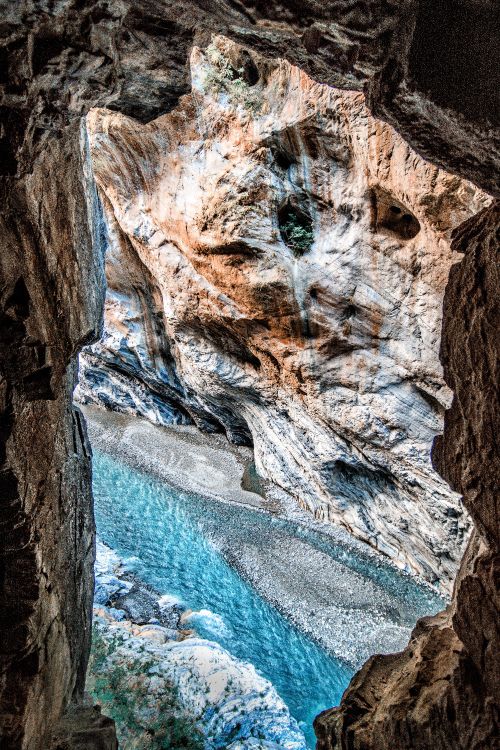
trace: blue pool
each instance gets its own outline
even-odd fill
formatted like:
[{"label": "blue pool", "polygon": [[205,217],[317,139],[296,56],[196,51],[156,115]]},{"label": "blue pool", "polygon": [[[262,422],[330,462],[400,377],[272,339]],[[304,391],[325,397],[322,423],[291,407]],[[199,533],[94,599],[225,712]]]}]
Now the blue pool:
[{"label": "blue pool", "polygon": [[[353,671],[301,633],[270,605],[227,563],[213,540],[213,531],[222,527],[225,534],[232,535],[234,542],[247,535],[262,537],[264,543],[270,524],[286,523],[262,513],[196,496],[171,488],[105,454],[95,451],[93,464],[96,524],[100,538],[123,558],[134,558],[134,573],[159,592],[176,596],[189,608],[211,612],[194,624],[199,635],[218,642],[239,659],[251,662],[262,675],[271,681],[302,728],[309,746],[314,747],[313,719],[321,711],[338,703]],[[412,585],[407,580],[389,570],[384,585],[404,588]],[[425,598],[426,594],[412,586],[412,596]],[[329,544],[318,535],[317,544],[325,547]],[[419,601],[414,605],[419,609],[426,606],[427,602]],[[332,554],[346,555],[345,550],[331,550]],[[297,527],[297,533],[312,534]],[[353,558],[352,565],[362,565]]]}]

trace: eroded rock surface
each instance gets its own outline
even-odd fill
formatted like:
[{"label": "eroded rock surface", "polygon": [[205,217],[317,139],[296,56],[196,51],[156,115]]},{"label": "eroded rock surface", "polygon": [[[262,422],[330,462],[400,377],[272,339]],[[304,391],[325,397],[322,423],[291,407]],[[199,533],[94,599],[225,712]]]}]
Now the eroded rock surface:
[{"label": "eroded rock surface", "polygon": [[192,91],[173,112],[145,125],[106,110],[92,110],[87,119],[94,172],[102,196],[109,241],[106,266],[108,284],[104,339],[83,358],[79,398],[146,415],[162,424],[192,419],[204,429],[224,429],[235,442],[253,441],[258,472],[290,491],[318,517],[339,522],[403,565],[446,587],[454,574],[469,528],[458,499],[432,469],[428,452],[449,400],[438,357],[443,291],[454,257],[449,244],[451,229],[488,201],[473,185],[443,172],[419,158],[390,127],[370,117],[361,94],[322,87],[286,61],[271,65],[220,37],[204,53],[195,47],[191,61]]},{"label": "eroded rock surface", "polygon": [[[88,179],[85,139],[80,142],[80,129],[76,123],[63,142],[53,142],[39,158],[21,187],[8,179],[2,187],[0,274],[1,279],[0,344],[0,526],[1,530],[0,645],[0,732],[2,748],[48,747],[47,728],[53,729],[71,697],[81,697],[90,641],[94,523],[92,514],[90,453],[82,414],[71,402],[76,376],[74,351],[97,335],[103,297],[103,265],[98,243],[93,244],[93,227],[97,201],[93,184]],[[49,183],[46,178],[53,160],[64,162],[68,171],[54,175]]]},{"label": "eroded rock surface", "polygon": [[[94,610],[94,646],[90,664],[88,686],[97,700],[102,701],[107,712],[116,716],[120,746],[126,749],[172,747],[181,750],[242,750],[255,747],[261,750],[306,750],[304,735],[276,690],[250,663],[237,659],[218,643],[202,637],[194,630],[198,617],[217,616],[204,610],[192,612],[175,597],[161,596],[127,571],[127,561],[98,541],[96,560],[96,590],[100,594]],[[129,595],[119,596],[131,581],[135,583]],[[137,606],[131,606],[129,598],[135,589]],[[153,619],[149,620],[152,601],[156,605]]]},{"label": "eroded rock surface", "polygon": [[[426,750],[431,747],[437,750],[473,750],[497,748],[499,735],[499,665],[500,631],[498,503],[499,455],[490,438],[499,428],[498,340],[489,339],[488,332],[500,329],[498,256],[500,211],[497,204],[472,218],[456,232],[453,248],[465,253],[463,261],[451,270],[444,309],[445,323],[442,352],[446,380],[456,393],[452,405],[446,413],[444,435],[437,440],[433,452],[434,461],[456,490],[463,493],[464,503],[477,524],[456,582],[453,602],[445,613],[419,621],[406,650],[394,656],[373,656],[353,679],[342,700],[340,708],[320,715],[316,721],[319,750],[383,750],[398,747]],[[485,359],[476,354],[486,343]],[[478,465],[487,456],[486,464]]]}]

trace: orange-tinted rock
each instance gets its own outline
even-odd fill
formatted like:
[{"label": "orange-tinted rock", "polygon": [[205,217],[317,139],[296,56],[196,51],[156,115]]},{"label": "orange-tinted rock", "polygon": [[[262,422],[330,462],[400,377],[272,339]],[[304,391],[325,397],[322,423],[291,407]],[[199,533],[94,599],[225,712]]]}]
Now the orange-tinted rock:
[{"label": "orange-tinted rock", "polygon": [[[173,112],[144,126],[117,113],[94,109],[87,119],[95,177],[102,194],[109,230],[105,337],[83,364],[87,380],[83,397],[166,422],[182,420],[188,413],[203,426],[220,424],[236,441],[252,436],[258,471],[293,493],[315,516],[341,523],[404,566],[448,587],[465,544],[468,523],[458,500],[431,468],[429,452],[449,399],[438,358],[442,298],[450,266],[456,259],[449,245],[451,229],[487,201],[471,184],[441,171],[419,158],[390,127],[370,117],[361,94],[336,90],[318,84],[284,61],[273,65],[249,56],[221,37],[204,52],[195,48],[191,56],[193,91]],[[166,401],[162,413],[157,397]]]}]

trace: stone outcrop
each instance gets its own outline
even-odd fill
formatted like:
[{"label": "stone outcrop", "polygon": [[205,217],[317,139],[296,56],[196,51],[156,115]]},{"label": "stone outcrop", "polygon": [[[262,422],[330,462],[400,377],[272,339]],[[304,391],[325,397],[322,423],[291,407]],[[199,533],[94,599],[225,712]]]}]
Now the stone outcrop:
[{"label": "stone outcrop", "polygon": [[99,599],[94,608],[94,640],[97,646],[91,656],[87,686],[106,711],[117,718],[120,747],[127,748],[194,750],[239,750],[256,746],[261,750],[306,750],[304,735],[274,686],[249,663],[238,659],[214,640],[201,637],[196,631],[198,617],[218,617],[211,612],[190,610],[175,597],[156,592],[127,570],[127,563],[98,540],[96,560],[96,590]]},{"label": "stone outcrop", "polygon": [[93,706],[83,703],[78,705],[72,705],[62,717],[56,728],[51,741],[50,750],[118,750],[115,725],[114,721],[108,717],[103,715],[98,705]]},{"label": "stone outcrop", "polygon": [[142,414],[164,424],[192,419],[204,429],[223,430],[236,442],[253,442],[258,473],[290,491],[316,516],[340,523],[402,565],[449,587],[466,542],[468,524],[458,499],[430,467],[429,449],[449,400],[438,357],[442,299],[449,270],[458,257],[449,248],[450,231],[488,201],[474,186],[425,162],[388,126],[370,116],[362,95],[322,86],[285,61],[272,65],[219,36],[204,52],[195,47],[191,59],[192,92],[170,113],[146,125],[106,110],[94,110],[86,117],[94,172],[102,198],[108,238],[106,259],[107,289],[104,338],[83,357],[78,399]]},{"label": "stone outcrop", "polygon": [[[0,432],[1,457],[2,567],[0,613],[0,730],[4,748],[44,748],[62,709],[80,683],[87,653],[92,551],[92,527],[88,473],[79,424],[70,403],[77,349],[97,335],[99,325],[98,242],[93,247],[79,147],[78,119],[94,106],[108,106],[146,122],[171,108],[188,89],[187,54],[197,36],[201,43],[213,29],[271,57],[285,56],[321,82],[359,90],[365,86],[370,108],[391,122],[424,156],[498,196],[499,141],[493,98],[499,90],[490,64],[496,57],[496,5],[488,0],[435,3],[413,0],[398,3],[303,0],[299,3],[190,0],[160,3],[101,0],[93,2],[29,0],[1,4],[0,47],[0,175],[1,187],[0,278],[2,325]],[[456,622],[475,605],[477,643],[489,643],[488,624],[494,602],[489,585],[480,598],[457,598]],[[489,462],[491,438],[486,432],[466,480],[480,487],[492,468]],[[489,389],[494,380],[486,355],[497,333],[487,328],[472,351]],[[469,434],[466,420],[455,411],[454,440],[466,441]],[[456,387],[469,388],[469,374],[456,365]],[[458,296],[472,316],[481,300]],[[452,730],[453,716],[439,717],[443,734]],[[422,699],[432,700],[432,689],[417,686]],[[455,330],[453,306],[444,327]],[[450,653],[449,644],[442,643],[442,658]],[[491,517],[492,504],[484,503],[485,515]],[[478,506],[475,521],[482,518],[483,509]],[[443,459],[451,471],[449,453]],[[402,735],[397,744],[409,746]],[[498,544],[497,530],[490,535]]]}]

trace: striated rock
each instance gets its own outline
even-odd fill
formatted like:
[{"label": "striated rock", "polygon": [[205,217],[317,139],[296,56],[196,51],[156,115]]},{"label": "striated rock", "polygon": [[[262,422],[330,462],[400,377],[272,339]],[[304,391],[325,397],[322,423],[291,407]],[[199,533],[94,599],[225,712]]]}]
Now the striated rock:
[{"label": "striated rock", "polygon": [[[432,458],[454,489],[460,491],[476,525],[456,582],[453,602],[446,612],[419,622],[405,651],[395,656],[373,656],[353,679],[342,700],[340,708],[322,713],[315,722],[319,750],[383,750],[398,747],[426,750],[430,747],[440,750],[472,750],[498,747],[499,727],[499,668],[500,628],[498,502],[499,455],[490,438],[499,428],[498,360],[498,340],[489,339],[488,332],[499,329],[499,279],[497,262],[500,212],[497,204],[468,220],[454,235],[453,249],[465,252],[464,259],[452,269],[445,299],[442,355],[446,380],[455,392],[452,406],[446,413],[444,435],[436,440]],[[483,342],[488,341],[485,360],[477,356]]]},{"label": "striated rock", "polygon": [[[210,617],[216,631],[224,625],[222,618],[206,610],[188,611],[176,597],[165,595],[156,600],[161,606],[160,619],[148,619],[152,603],[146,599],[139,601],[137,611],[122,611],[123,600],[114,596],[130,582],[126,563],[111,549],[98,541],[96,559],[96,589],[100,586],[109,592],[108,606],[95,606],[94,643],[89,667],[88,686],[95,698],[103,702],[105,710],[116,717],[120,745],[123,749],[172,747],[184,750],[258,747],[264,750],[305,750],[304,735],[272,684],[255,670],[253,666],[236,658],[217,643],[198,636],[191,628]],[[135,582],[140,594],[160,595],[136,577]],[[168,626],[169,612],[176,620]]]},{"label": "striated rock", "polygon": [[[262,750],[306,750],[303,733],[270,682],[257,673],[252,665],[238,660],[217,643],[194,636],[179,641],[166,639],[167,630],[154,625],[137,626],[127,620],[116,621],[111,610],[97,609],[95,613],[94,636],[99,655],[94,657],[89,677],[90,689],[104,701],[107,711],[121,719],[119,725],[120,743],[126,750],[138,747],[163,747],[220,749],[235,750],[256,746]],[[120,698],[122,689],[129,698],[128,702]],[[108,683],[115,687],[109,691]]]},{"label": "striated rock", "polygon": [[[71,403],[76,373],[74,351],[96,336],[103,298],[103,268],[98,243],[93,241],[94,213],[97,209],[95,190],[89,179],[84,142],[81,149],[79,126],[72,127],[63,142],[53,142],[37,160],[21,186],[7,179],[1,188],[0,315],[0,479],[1,577],[0,600],[0,730],[3,748],[45,748],[47,728],[53,728],[72,696],[78,700],[82,692],[90,642],[94,521],[91,510],[90,457],[82,414]],[[64,162],[68,169],[45,179],[54,161]]]},{"label": "striated rock", "polygon": [[104,339],[81,358],[83,375],[77,396],[85,402],[95,401],[122,411],[136,411],[164,425],[190,417],[204,429],[224,429],[234,442],[253,441],[258,473],[285,488],[318,517],[338,522],[406,567],[448,587],[466,542],[468,524],[458,499],[432,470],[428,451],[449,401],[438,358],[442,298],[449,270],[456,257],[448,245],[452,228],[488,201],[474,186],[421,160],[392,129],[369,115],[362,95],[321,86],[284,61],[272,65],[219,37],[203,52],[195,47],[191,60],[192,91],[173,112],[143,126],[119,114],[94,109],[86,119],[95,174],[108,228],[107,287]]}]

